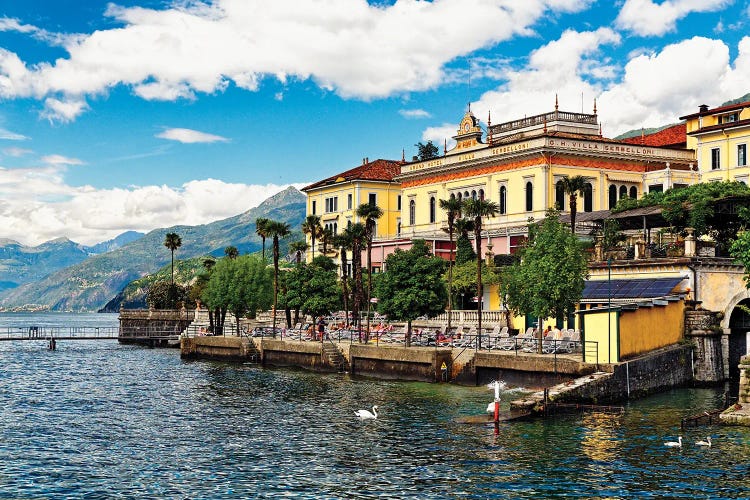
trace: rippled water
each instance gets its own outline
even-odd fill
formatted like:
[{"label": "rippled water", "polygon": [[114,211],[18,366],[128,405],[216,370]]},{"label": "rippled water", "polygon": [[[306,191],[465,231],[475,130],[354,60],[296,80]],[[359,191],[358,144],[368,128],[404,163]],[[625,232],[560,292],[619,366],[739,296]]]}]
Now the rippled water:
[{"label": "rippled water", "polygon": [[[388,382],[216,362],[183,362],[176,351],[117,345],[114,341],[61,341],[56,352],[47,351],[43,341],[0,342],[0,498],[89,497],[232,498],[236,497],[357,498],[516,498],[564,496],[592,498],[657,497],[737,498],[750,496],[750,429],[714,426],[684,431],[686,444],[682,451],[665,448],[662,443],[678,436],[680,418],[720,406],[721,391],[702,389],[677,390],[629,404],[623,416],[592,414],[503,425],[497,438],[490,426],[456,423],[459,417],[482,412],[493,395],[488,389],[433,384]],[[379,420],[358,422],[354,410],[380,404]],[[692,444],[710,432],[715,447],[701,450]]]}]

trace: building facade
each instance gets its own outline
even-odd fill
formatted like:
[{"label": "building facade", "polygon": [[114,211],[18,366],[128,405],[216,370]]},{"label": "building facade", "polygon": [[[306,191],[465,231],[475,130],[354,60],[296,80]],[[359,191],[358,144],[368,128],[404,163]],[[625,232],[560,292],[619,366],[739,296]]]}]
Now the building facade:
[{"label": "building facade", "polygon": [[750,143],[750,101],[709,109],[707,105],[701,105],[698,112],[681,117],[686,123],[688,148],[695,149],[701,182],[724,181],[739,181],[748,184],[750,169],[748,162],[748,143]]}]

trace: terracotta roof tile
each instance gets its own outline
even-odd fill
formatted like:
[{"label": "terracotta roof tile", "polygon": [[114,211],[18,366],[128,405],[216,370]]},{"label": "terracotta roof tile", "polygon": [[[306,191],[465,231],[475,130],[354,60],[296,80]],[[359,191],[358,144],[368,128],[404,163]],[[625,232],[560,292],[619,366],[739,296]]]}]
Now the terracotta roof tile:
[{"label": "terracotta roof tile", "polygon": [[686,124],[682,123],[660,130],[660,131],[642,136],[636,136],[621,140],[620,142],[657,147],[684,146],[686,142]]},{"label": "terracotta roof tile", "polygon": [[337,179],[344,179],[338,182],[348,181],[365,180],[376,181],[393,182],[394,177],[401,173],[401,166],[405,162],[390,160],[379,159],[363,164],[341,173],[332,176],[304,187],[301,191],[306,191],[317,188],[336,183]]}]

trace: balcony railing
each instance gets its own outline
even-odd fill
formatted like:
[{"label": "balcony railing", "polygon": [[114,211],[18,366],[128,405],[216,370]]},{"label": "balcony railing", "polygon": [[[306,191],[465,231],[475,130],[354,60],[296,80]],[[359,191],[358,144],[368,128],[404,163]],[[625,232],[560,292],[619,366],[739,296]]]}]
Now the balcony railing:
[{"label": "balcony railing", "polygon": [[551,112],[511,121],[491,126],[490,129],[491,133],[496,134],[529,127],[536,126],[555,121],[562,121],[581,124],[594,125],[598,125],[597,115],[558,111]]}]

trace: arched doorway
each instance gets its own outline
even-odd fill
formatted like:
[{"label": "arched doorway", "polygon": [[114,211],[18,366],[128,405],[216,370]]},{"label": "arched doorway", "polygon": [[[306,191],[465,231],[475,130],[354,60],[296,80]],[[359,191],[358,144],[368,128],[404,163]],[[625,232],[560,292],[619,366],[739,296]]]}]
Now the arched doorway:
[{"label": "arched doorway", "polygon": [[739,361],[742,356],[748,353],[748,348],[750,345],[750,314],[739,306],[750,308],[750,299],[744,299],[733,308],[729,322],[730,333],[728,341],[728,354],[729,384],[730,394],[735,397],[738,393],[739,375]]}]

